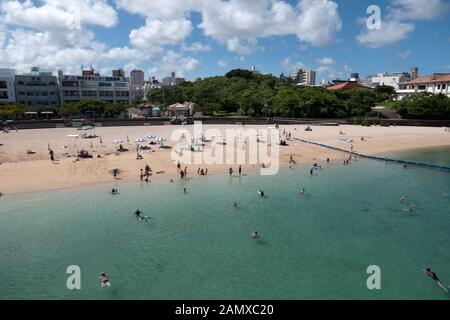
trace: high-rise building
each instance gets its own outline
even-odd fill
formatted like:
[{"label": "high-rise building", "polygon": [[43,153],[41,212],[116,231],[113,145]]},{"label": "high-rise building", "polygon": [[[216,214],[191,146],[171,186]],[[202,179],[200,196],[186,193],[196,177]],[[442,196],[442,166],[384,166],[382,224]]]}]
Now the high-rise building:
[{"label": "high-rise building", "polygon": [[185,79],[183,78],[177,78],[175,72],[172,72],[170,77],[166,77],[162,79],[162,81],[161,85],[164,87],[166,87],[175,86],[184,82],[185,82]]},{"label": "high-rise building", "polygon": [[0,69],[0,105],[1,105],[16,101],[15,86],[14,78],[15,74],[15,70],[13,69]]},{"label": "high-rise building", "polygon": [[315,86],[316,72],[312,70],[297,69],[296,73],[290,76],[293,81],[295,85],[302,86]]},{"label": "high-rise building", "polygon": [[83,71],[82,75],[65,75],[61,69],[58,73],[58,77],[60,92],[61,104],[66,104],[80,101],[81,100],[91,100],[108,101],[113,103],[128,104],[130,103],[130,80],[126,77],[104,77],[94,72],[89,76],[85,76]]},{"label": "high-rise building", "polygon": [[413,79],[419,77],[419,71],[418,67],[413,67],[412,69],[411,67],[410,76]]},{"label": "high-rise building", "polygon": [[32,67],[30,74],[15,75],[15,84],[16,98],[17,102],[25,104],[31,107],[40,107],[47,106],[52,108],[56,108],[60,106],[59,92],[58,87],[57,77],[53,76],[51,72],[41,72],[38,67]]},{"label": "high-rise building", "polygon": [[145,94],[145,75],[143,71],[141,70],[132,70],[130,73],[131,95],[131,100],[134,101],[141,100],[144,98]]}]

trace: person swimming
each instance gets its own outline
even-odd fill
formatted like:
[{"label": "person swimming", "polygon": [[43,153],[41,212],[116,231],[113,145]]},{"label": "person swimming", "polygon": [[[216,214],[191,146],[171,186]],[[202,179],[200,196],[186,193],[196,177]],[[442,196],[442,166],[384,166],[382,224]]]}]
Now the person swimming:
[{"label": "person swimming", "polygon": [[114,188],[111,190],[111,194],[115,195],[116,194],[118,193],[118,190]]},{"label": "person swimming", "polygon": [[137,210],[136,210],[134,214],[136,215],[136,217],[140,218],[142,213],[139,209]]},{"label": "person swimming", "polygon": [[300,194],[304,195],[305,194],[305,190],[303,187],[300,191]]},{"label": "person swimming", "polygon": [[234,202],[233,206],[234,208],[238,208],[239,207],[237,202]]},{"label": "person swimming", "polygon": [[448,293],[448,289],[449,287],[442,282],[438,277],[436,273],[432,271],[429,267],[425,267],[422,271],[423,271],[425,275],[429,276],[431,278],[447,293]]},{"label": "person swimming", "polygon": [[264,191],[260,189],[256,192],[262,197],[264,197]]},{"label": "person swimming", "polygon": [[251,233],[250,237],[254,239],[259,238],[259,236],[258,231],[254,231],[256,232]]},{"label": "person swimming", "polygon": [[402,202],[403,204],[406,199],[406,197],[401,197],[400,200],[401,204]]},{"label": "person swimming", "polygon": [[101,272],[100,275],[99,280],[100,278],[102,288],[106,287],[110,287],[111,284],[110,283],[108,274],[105,272]]}]

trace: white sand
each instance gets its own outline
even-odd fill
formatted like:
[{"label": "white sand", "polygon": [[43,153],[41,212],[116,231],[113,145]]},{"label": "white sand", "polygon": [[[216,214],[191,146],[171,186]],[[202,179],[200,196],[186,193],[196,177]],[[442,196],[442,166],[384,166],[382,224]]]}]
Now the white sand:
[{"label": "white sand", "polygon": [[[166,146],[175,146],[178,142],[169,141],[173,131],[182,126],[159,126],[145,127],[114,127],[98,128],[88,131],[79,131],[74,128],[21,130],[7,134],[0,133],[0,174],[0,191],[6,195],[65,188],[72,188],[106,183],[109,187],[125,182],[139,181],[139,170],[149,164],[153,171],[165,171],[160,174],[155,174],[150,179],[178,179],[175,162],[171,158],[172,150],[152,147],[154,151],[143,153],[144,160],[136,160],[136,148],[135,139],[149,133],[167,138]],[[303,125],[280,126],[281,133],[285,129],[295,137],[302,138],[350,150],[350,143],[339,140],[341,130],[348,137],[353,139],[354,150],[359,153],[382,156],[389,152],[416,148],[440,146],[450,146],[450,133],[441,128],[413,127],[376,127],[346,126],[332,127],[312,126],[313,132],[305,132]],[[280,167],[286,167],[291,154],[298,163],[324,162],[328,158],[342,160],[344,155],[329,150],[295,141],[288,141],[289,146],[280,147]],[[189,176],[197,176],[197,168],[208,168],[208,174],[226,173],[231,164],[203,165],[187,165]],[[73,158],[63,154],[75,155],[77,150],[84,149],[94,155],[94,159],[85,159],[75,162]],[[70,134],[94,133],[102,137],[103,143],[101,146],[99,139],[79,139],[67,137]],[[213,128],[219,129],[225,138],[225,130],[239,127],[231,125],[204,125],[203,131]],[[118,154],[115,150],[117,146],[112,144],[112,140],[117,138],[124,140],[123,146],[131,151]],[[115,181],[110,173],[113,168],[121,169],[120,181]],[[50,161],[48,153],[48,143],[55,153],[56,164]],[[259,164],[243,164],[244,171],[259,168]],[[249,126],[245,129],[267,129],[268,126]],[[37,153],[33,155],[26,154],[29,149]],[[186,126],[185,129],[193,131],[193,126]],[[239,164],[233,164],[236,172]],[[127,134],[131,142],[127,144]],[[103,158],[95,158],[99,153]],[[359,140],[363,136],[366,141]]]}]

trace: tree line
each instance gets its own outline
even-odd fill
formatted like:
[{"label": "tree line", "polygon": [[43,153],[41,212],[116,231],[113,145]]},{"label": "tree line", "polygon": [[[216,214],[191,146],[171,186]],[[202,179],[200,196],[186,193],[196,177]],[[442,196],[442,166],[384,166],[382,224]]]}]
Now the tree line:
[{"label": "tree line", "polygon": [[372,90],[359,88],[345,91],[333,91],[320,87],[298,86],[294,85],[289,77],[285,77],[283,74],[277,77],[255,73],[247,70],[235,69],[222,76],[213,77],[193,82],[186,82],[174,87],[151,90],[148,94],[147,100],[156,103],[165,107],[176,102],[191,101],[200,106],[205,112],[210,114],[223,113],[257,117],[287,117],[330,118],[363,117],[369,115],[373,106],[380,102],[387,100],[394,92],[393,88],[384,86]]}]

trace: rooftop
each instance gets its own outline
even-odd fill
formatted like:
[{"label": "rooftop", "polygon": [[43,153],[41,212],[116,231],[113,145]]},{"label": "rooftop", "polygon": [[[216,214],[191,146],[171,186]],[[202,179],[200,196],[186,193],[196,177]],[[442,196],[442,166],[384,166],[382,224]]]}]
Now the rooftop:
[{"label": "rooftop", "polygon": [[443,82],[450,81],[450,73],[434,73],[436,74],[426,76],[422,76],[409,81],[403,82],[400,84],[421,84],[426,83]]}]

